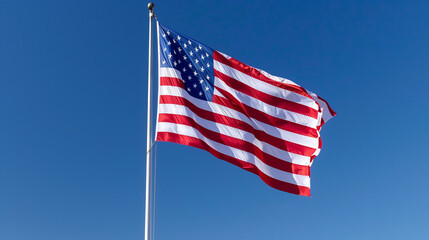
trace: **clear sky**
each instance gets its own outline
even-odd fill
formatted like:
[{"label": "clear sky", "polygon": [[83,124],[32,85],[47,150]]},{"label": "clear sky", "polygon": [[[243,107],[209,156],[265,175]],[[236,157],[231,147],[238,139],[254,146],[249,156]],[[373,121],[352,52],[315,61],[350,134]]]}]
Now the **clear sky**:
[{"label": "clear sky", "polygon": [[[162,24],[198,40],[247,64],[290,79],[328,100],[338,114],[322,128],[323,149],[312,168],[312,197],[303,197],[278,191],[267,186],[256,176],[212,156],[203,150],[171,143],[157,143],[157,183],[155,236],[157,240],[184,239],[188,240],[241,239],[429,239],[429,160],[427,155],[429,130],[429,30],[429,1],[272,1],[234,0],[200,1],[155,1],[155,11]],[[67,1],[43,0],[39,1],[3,0],[0,4],[0,240],[84,240],[143,239],[147,78],[148,14],[146,1],[79,0]]]}]

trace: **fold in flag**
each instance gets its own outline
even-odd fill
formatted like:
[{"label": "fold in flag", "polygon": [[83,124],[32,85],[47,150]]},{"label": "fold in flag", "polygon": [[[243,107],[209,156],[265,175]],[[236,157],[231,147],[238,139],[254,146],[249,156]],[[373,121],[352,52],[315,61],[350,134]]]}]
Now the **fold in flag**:
[{"label": "fold in flag", "polygon": [[159,93],[158,116],[156,131],[156,141],[172,142],[204,149],[219,158],[257,175],[268,185],[279,190],[299,195],[310,196],[310,167],[314,158],[319,154],[321,146],[320,131],[323,124],[336,114],[322,98],[289,80],[271,75],[264,71],[254,68],[215,50],[191,38],[158,24],[159,64]]}]

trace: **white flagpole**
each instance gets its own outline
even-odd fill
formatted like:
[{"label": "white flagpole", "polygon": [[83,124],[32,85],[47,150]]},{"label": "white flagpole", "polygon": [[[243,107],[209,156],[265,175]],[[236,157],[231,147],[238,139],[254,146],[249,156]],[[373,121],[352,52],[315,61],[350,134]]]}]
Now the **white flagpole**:
[{"label": "white flagpole", "polygon": [[151,205],[152,207],[151,201],[152,171],[152,159],[150,151],[151,150],[152,140],[151,136],[152,130],[152,19],[154,16],[153,10],[154,4],[150,2],[148,5],[149,13],[149,45],[148,68],[148,89],[147,122],[147,142],[146,165],[146,185],[145,208],[145,240],[150,240],[151,234]]}]

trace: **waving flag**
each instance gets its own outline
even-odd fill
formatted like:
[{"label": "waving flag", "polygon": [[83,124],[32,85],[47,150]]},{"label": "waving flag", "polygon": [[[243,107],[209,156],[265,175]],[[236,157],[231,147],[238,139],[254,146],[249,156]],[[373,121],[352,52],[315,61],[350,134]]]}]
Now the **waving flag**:
[{"label": "waving flag", "polygon": [[248,66],[193,39],[158,24],[159,58],[159,92],[158,119],[156,131],[156,140],[178,143],[203,149],[217,157],[258,175],[269,186],[287,192],[306,196],[310,196],[310,167],[314,158],[319,154],[321,146],[320,129],[323,124],[336,114],[322,98],[289,80],[271,75],[261,70]]}]

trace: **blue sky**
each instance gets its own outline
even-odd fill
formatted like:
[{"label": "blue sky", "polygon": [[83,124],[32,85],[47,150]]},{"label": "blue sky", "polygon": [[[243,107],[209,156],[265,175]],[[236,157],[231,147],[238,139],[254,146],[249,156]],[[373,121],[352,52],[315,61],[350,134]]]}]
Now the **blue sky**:
[{"label": "blue sky", "polygon": [[[267,186],[256,176],[215,158],[202,150],[170,143],[157,143],[156,239],[212,240],[217,239],[427,239],[429,235],[428,175],[429,163],[427,155],[429,104],[429,34],[427,30],[429,2],[425,1],[220,1],[155,1],[155,11],[161,23],[250,65],[292,80],[327,99],[338,115],[325,125],[322,131],[323,149],[312,168],[312,198],[302,197],[278,191]],[[0,2],[0,239],[14,240],[79,239],[142,239],[144,220],[144,187],[146,132],[146,91],[148,30],[147,1],[59,1],[47,0],[37,1],[7,0]]]}]

